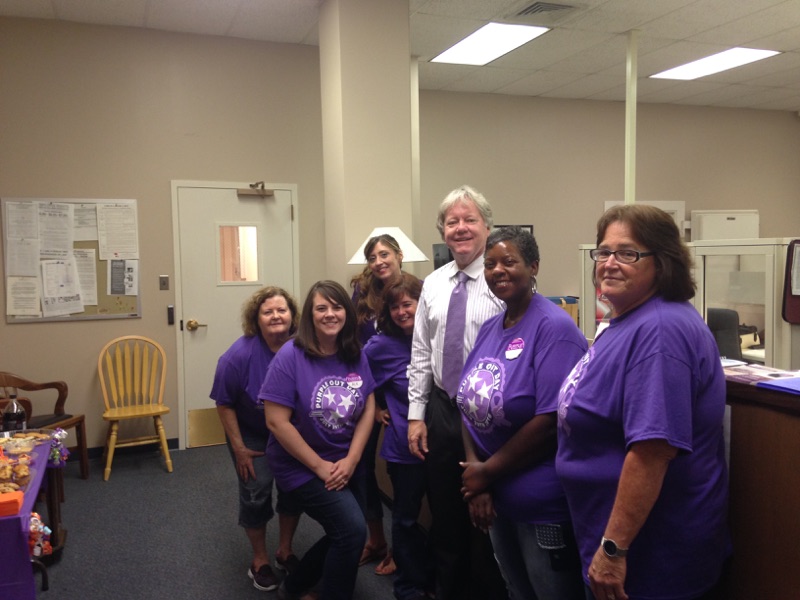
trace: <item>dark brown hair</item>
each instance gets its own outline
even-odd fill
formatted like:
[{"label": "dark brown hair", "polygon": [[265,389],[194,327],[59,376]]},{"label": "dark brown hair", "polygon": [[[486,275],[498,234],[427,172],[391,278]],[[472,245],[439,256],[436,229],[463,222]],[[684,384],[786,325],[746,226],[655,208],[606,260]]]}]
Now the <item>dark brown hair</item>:
[{"label": "dark brown hair", "polygon": [[[596,242],[598,246],[602,243],[608,227],[617,221],[626,224],[630,230],[630,234],[642,248],[656,253],[653,257],[656,267],[655,285],[657,294],[669,301],[687,301],[695,296],[696,285],[691,273],[692,261],[688,248],[682,241],[680,232],[672,217],[662,210],[653,206],[641,204],[617,205],[607,210],[598,221]],[[593,283],[597,286],[595,269],[592,276]]]},{"label": "dark brown hair", "polygon": [[356,318],[353,304],[345,290],[339,283],[329,280],[322,280],[312,285],[306,297],[294,343],[297,347],[302,348],[309,357],[320,358],[325,357],[320,347],[313,320],[314,295],[318,294],[333,304],[337,304],[344,307],[346,315],[344,326],[337,336],[337,357],[347,364],[354,364],[360,359],[361,345],[357,336]]},{"label": "dark brown hair", "polygon": [[262,304],[267,300],[274,297],[283,297],[286,301],[288,307],[291,314],[291,322],[289,331],[289,335],[294,335],[297,330],[299,314],[297,304],[293,297],[283,288],[272,286],[268,286],[258,290],[247,299],[243,305],[242,310],[242,328],[245,337],[253,337],[260,334],[260,329],[258,323],[259,311]]},{"label": "dark brown hair", "polygon": [[405,335],[402,329],[395,323],[391,317],[390,310],[391,305],[397,303],[406,294],[411,298],[418,301],[421,295],[422,283],[417,277],[407,273],[402,273],[401,278],[388,284],[385,289],[383,295],[383,307],[377,318],[377,326],[378,330],[388,335],[396,337],[401,337]]}]

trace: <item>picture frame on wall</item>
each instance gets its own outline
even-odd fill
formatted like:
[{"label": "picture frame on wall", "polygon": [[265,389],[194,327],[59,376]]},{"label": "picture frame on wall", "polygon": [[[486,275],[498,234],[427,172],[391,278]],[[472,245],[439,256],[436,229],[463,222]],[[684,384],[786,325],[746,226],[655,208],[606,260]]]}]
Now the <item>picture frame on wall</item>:
[{"label": "picture frame on wall", "polygon": [[[534,229],[533,225],[516,225],[519,227],[527,231],[532,235],[533,235],[534,231]],[[494,226],[497,230],[498,229],[510,226],[512,226],[508,224],[497,224]]]},{"label": "picture frame on wall", "polygon": [[433,253],[434,269],[437,269],[442,266],[453,260],[451,252],[445,243],[437,243],[432,245]]}]

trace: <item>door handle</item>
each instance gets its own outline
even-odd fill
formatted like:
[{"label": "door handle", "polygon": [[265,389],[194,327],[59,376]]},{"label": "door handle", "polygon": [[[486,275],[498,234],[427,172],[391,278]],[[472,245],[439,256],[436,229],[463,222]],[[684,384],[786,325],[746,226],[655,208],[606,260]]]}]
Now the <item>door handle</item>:
[{"label": "door handle", "polygon": [[193,319],[189,319],[186,323],[186,329],[193,332],[194,331],[201,327],[206,327],[209,325],[199,323],[197,320]]}]

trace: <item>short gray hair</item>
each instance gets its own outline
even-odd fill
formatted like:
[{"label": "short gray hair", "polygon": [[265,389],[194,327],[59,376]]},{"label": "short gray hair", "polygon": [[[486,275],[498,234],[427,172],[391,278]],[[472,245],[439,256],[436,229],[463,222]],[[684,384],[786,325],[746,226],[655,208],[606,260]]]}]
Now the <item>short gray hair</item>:
[{"label": "short gray hair", "polygon": [[467,185],[463,185],[449,193],[440,205],[437,218],[437,228],[443,239],[444,235],[444,223],[446,214],[457,202],[472,202],[476,207],[480,213],[487,228],[491,229],[493,225],[492,209],[490,204],[482,194],[473,188]]}]

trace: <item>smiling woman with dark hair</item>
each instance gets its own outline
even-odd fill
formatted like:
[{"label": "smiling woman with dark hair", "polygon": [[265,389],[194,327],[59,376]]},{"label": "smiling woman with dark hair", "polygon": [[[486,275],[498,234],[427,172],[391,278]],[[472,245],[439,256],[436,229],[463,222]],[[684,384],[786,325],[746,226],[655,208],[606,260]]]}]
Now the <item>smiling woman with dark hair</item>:
[{"label": "smiling woman with dark hair", "polygon": [[374,419],[373,378],[357,338],[355,312],[346,291],[335,281],[320,281],[312,286],[306,298],[296,338],[280,350],[271,365],[259,394],[265,405],[266,424],[272,434],[266,453],[280,490],[296,505],[323,527],[325,534],[303,557],[298,568],[287,576],[279,590],[279,598],[299,598],[313,588],[321,578],[322,598],[334,600],[351,599],[355,585],[359,559],[367,532],[363,508],[364,472],[358,465]]},{"label": "smiling woman with dark hair", "polygon": [[379,391],[384,395],[387,407],[381,418],[386,427],[380,453],[386,462],[393,489],[392,522],[393,557],[396,563],[396,575],[394,581],[394,595],[397,600],[418,600],[423,599],[431,581],[426,550],[426,537],[417,522],[426,486],[424,464],[410,452],[407,442],[408,420],[408,381],[407,372],[411,354],[411,344],[417,306],[423,283],[411,274],[403,273],[401,277],[386,286],[383,296],[383,307],[377,318],[379,333],[369,339],[364,351],[367,356]]},{"label": "smiling woman with dark hair", "polygon": [[539,250],[531,233],[514,226],[493,231],[488,237],[484,261],[484,277],[491,292],[506,304],[506,311],[489,319],[481,328],[464,367],[456,401],[462,415],[466,459],[462,478],[464,499],[468,502],[472,524],[490,533],[495,555],[512,600],[580,600],[584,597],[576,544],[573,536],[566,499],[555,472],[556,405],[560,383],[586,349],[586,341],[565,311],[535,291],[539,266]]}]

